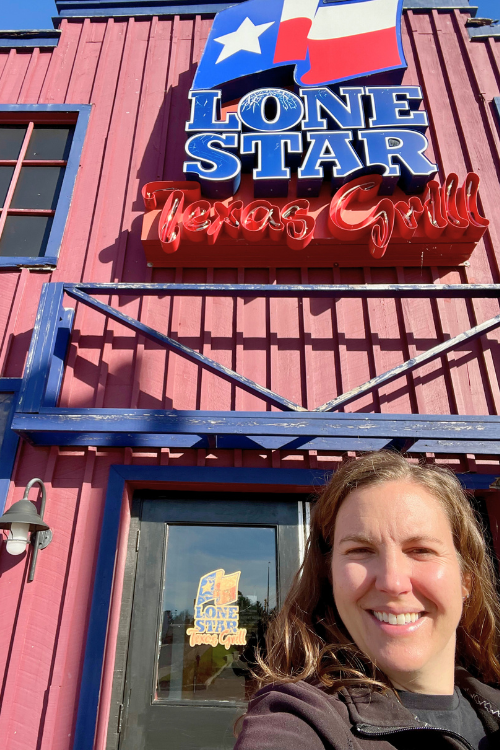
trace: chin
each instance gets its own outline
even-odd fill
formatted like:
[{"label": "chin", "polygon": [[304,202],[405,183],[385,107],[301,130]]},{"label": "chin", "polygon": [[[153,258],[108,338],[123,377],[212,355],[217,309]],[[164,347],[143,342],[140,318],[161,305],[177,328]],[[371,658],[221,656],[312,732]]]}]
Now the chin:
[{"label": "chin", "polygon": [[410,674],[421,671],[428,661],[429,657],[422,654],[395,653],[391,650],[389,653],[383,652],[373,656],[374,663],[386,674]]}]

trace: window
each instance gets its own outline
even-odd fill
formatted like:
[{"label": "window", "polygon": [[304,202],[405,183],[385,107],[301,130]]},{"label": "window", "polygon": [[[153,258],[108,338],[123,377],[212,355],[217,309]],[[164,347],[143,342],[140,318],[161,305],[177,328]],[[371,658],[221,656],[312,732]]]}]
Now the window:
[{"label": "window", "polygon": [[81,154],[84,136],[90,113],[90,105],[5,105],[0,108],[0,267],[29,265],[34,266],[56,265]]}]

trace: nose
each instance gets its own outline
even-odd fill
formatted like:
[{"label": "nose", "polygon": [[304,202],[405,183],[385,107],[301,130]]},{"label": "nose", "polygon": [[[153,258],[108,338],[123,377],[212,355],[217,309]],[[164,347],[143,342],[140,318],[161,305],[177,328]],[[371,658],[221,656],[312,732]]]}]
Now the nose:
[{"label": "nose", "polygon": [[378,590],[391,596],[399,596],[410,592],[412,588],[410,565],[406,557],[401,551],[393,549],[388,549],[379,553],[375,585]]}]

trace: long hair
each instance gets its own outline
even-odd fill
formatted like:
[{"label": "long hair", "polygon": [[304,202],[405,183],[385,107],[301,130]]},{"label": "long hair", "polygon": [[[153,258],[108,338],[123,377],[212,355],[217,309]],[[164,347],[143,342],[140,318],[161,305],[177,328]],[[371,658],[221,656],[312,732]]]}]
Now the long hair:
[{"label": "long hair", "polygon": [[259,656],[259,686],[271,683],[297,682],[306,679],[318,680],[333,692],[349,685],[363,686],[380,692],[391,689],[388,679],[354,643],[339,617],[333,596],[330,568],[336,518],[341,504],[354,489],[396,480],[408,481],[423,487],[441,503],[449,520],[462,574],[471,581],[470,594],[465,603],[457,634],[456,662],[486,682],[500,683],[500,663],[498,658],[500,642],[500,605],[496,593],[494,567],[486,549],[482,530],[467,496],[455,475],[447,469],[431,465],[411,464],[397,452],[381,451],[365,455],[344,465],[324,488],[314,509],[304,560],[282,608],[268,628],[265,655]]}]

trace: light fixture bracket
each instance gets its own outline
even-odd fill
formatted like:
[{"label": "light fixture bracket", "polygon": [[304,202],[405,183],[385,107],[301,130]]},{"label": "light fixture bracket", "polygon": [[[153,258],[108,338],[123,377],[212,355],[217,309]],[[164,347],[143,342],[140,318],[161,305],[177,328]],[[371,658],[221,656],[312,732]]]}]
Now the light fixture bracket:
[{"label": "light fixture bracket", "polygon": [[52,540],[53,536],[52,531],[49,527],[49,529],[42,531],[37,532],[33,532],[31,536],[31,544],[35,545],[38,534],[38,549],[45,549],[49,544]]}]

